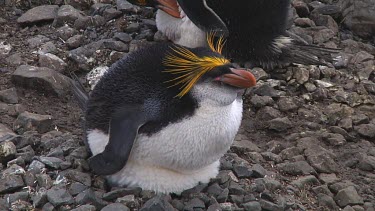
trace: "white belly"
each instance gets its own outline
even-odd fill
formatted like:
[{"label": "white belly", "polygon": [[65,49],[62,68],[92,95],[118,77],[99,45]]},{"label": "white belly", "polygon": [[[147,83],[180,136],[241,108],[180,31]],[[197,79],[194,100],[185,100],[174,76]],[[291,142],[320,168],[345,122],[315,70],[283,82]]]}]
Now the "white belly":
[{"label": "white belly", "polygon": [[[210,178],[215,177],[218,172],[219,160],[229,148],[232,143],[241,123],[242,115],[242,100],[235,100],[231,105],[219,107],[203,104],[198,108],[193,116],[185,119],[177,123],[170,124],[161,131],[151,136],[139,135],[134,144],[133,149],[126,166],[119,172],[109,177],[110,181],[118,185],[132,185],[163,192],[177,191],[195,186],[199,182],[208,182]],[[108,136],[95,130],[88,132],[88,140],[91,150],[94,155],[103,151],[108,141]]]}]

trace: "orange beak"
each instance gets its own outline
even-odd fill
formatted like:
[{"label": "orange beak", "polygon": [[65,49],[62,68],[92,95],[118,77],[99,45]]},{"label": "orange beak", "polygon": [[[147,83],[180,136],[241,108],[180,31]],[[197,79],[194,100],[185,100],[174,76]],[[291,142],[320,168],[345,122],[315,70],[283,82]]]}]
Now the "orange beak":
[{"label": "orange beak", "polygon": [[159,9],[160,9],[173,17],[177,18],[181,18],[180,15],[179,7],[176,0],[155,0],[159,3],[156,7]]},{"label": "orange beak", "polygon": [[229,85],[240,88],[248,88],[252,87],[256,85],[256,79],[254,75],[248,71],[241,69],[233,69],[231,68],[232,73],[225,74],[219,77],[215,78],[215,81],[220,81]]}]

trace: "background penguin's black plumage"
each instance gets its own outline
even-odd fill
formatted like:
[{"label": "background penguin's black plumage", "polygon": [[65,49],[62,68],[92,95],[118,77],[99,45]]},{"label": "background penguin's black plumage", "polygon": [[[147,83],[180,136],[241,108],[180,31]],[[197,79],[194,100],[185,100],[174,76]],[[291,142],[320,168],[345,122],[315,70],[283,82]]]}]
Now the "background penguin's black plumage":
[{"label": "background penguin's black plumage", "polygon": [[290,63],[296,63],[312,65],[324,65],[326,64],[314,57],[316,56],[325,61],[331,61],[331,57],[330,53],[337,52],[337,49],[332,49],[311,45],[297,40],[291,39],[291,44],[285,44],[285,47],[281,48],[277,46],[276,42],[283,41],[281,36],[286,37],[283,39],[290,39],[287,33],[287,23],[290,6],[290,0],[235,0],[231,1],[225,0],[207,0],[207,5],[213,9],[228,27],[229,33],[224,51],[225,56],[237,62],[245,62],[250,61],[253,66],[261,66],[272,69],[276,66],[283,65]]}]

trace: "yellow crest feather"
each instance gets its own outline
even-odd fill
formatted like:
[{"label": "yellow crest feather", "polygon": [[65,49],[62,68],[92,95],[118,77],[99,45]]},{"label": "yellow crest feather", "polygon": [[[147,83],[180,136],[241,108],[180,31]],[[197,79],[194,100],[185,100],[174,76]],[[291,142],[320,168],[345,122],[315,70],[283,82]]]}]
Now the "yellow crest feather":
[{"label": "yellow crest feather", "polygon": [[[163,64],[169,68],[164,71],[173,74],[181,74],[173,79],[165,82],[175,82],[170,87],[182,84],[181,88],[179,88],[183,90],[175,97],[181,97],[190,91],[194,84],[199,80],[202,75],[216,67],[224,65],[230,63],[230,61],[222,57],[210,57],[208,56],[200,57],[195,54],[186,48],[180,46],[176,46],[172,49],[174,53],[170,53],[164,58]],[[215,47],[215,52],[220,52],[223,47]],[[212,41],[210,45],[214,46]]]},{"label": "yellow crest feather", "polygon": [[214,38],[216,34],[215,32],[211,32],[207,34],[207,42],[211,50],[220,54],[222,54],[222,50],[224,46],[225,43],[224,38],[223,36],[220,36],[215,46],[214,39]]}]

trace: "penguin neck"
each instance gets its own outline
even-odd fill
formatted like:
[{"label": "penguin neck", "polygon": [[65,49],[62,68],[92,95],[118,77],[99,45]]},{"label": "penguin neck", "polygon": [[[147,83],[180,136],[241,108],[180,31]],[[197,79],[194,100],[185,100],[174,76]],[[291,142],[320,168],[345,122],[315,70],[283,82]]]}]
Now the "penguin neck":
[{"label": "penguin neck", "polygon": [[207,47],[206,37],[206,33],[200,29],[185,15],[181,12],[182,18],[175,18],[169,15],[162,10],[158,10],[156,16],[156,22],[158,30],[162,32],[169,40],[176,44],[191,48],[202,47]]}]

